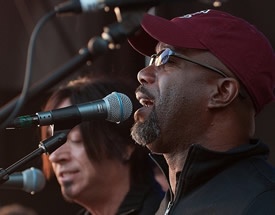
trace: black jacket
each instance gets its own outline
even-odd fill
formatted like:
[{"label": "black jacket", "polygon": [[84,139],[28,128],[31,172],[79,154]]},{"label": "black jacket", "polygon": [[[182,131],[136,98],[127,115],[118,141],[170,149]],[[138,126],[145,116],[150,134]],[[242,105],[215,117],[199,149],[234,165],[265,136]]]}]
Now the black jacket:
[{"label": "black jacket", "polygon": [[[124,200],[120,206],[118,211],[115,215],[154,215],[158,209],[161,201],[163,199],[164,195],[163,191],[161,189],[160,185],[152,178],[151,182],[147,184],[139,185],[132,185],[130,190],[124,199]],[[89,212],[84,209],[77,214],[79,215],[91,215]]]},{"label": "black jacket", "polygon": [[177,184],[175,197],[169,191],[162,202],[157,214],[162,215],[166,214],[181,215],[271,215],[275,215],[275,169],[268,164],[266,160],[269,151],[267,146],[258,141],[254,140],[248,145],[242,146],[227,152],[215,152],[205,149],[198,145],[193,145],[190,149],[183,171],[177,174]]}]

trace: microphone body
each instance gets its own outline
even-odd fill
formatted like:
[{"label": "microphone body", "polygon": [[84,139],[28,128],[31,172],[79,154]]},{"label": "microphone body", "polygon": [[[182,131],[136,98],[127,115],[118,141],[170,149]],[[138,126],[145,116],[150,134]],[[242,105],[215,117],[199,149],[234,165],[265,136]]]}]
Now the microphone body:
[{"label": "microphone body", "polygon": [[[55,7],[55,11],[60,14],[65,13],[79,13],[84,12],[95,11],[103,9],[106,7],[110,8],[121,7],[119,8],[135,9],[139,7],[150,7],[155,6],[159,4],[161,0],[69,0],[71,1],[65,2],[60,4]],[[168,2],[168,0],[165,1]]]},{"label": "microphone body", "polygon": [[29,193],[33,194],[43,189],[46,183],[46,181],[44,175],[41,170],[32,167],[32,168],[25,170],[22,172],[17,172],[10,175],[8,180],[4,182],[4,183],[0,185],[0,189],[15,189],[22,190]]},{"label": "microphone body", "polygon": [[121,93],[113,92],[102,99],[94,101],[81,104],[69,106],[67,107],[43,112],[39,112],[34,115],[29,115],[18,117],[6,128],[21,128],[33,126],[42,126],[56,124],[61,128],[71,128],[83,121],[88,121],[94,119],[105,119],[109,121],[118,123],[127,119],[131,114],[133,109],[131,101],[127,96]]}]

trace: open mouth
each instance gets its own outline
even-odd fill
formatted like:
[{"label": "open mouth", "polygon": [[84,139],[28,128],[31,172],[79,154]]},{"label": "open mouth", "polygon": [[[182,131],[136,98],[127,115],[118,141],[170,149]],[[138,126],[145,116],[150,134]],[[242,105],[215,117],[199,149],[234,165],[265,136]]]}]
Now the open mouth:
[{"label": "open mouth", "polygon": [[150,97],[145,94],[141,93],[143,92],[138,91],[137,93],[136,91],[136,97],[141,105],[144,107],[150,107],[154,105],[154,100],[150,98]]},{"label": "open mouth", "polygon": [[146,98],[140,98],[139,101],[141,105],[145,107],[149,107],[154,105],[154,101],[150,99]]}]

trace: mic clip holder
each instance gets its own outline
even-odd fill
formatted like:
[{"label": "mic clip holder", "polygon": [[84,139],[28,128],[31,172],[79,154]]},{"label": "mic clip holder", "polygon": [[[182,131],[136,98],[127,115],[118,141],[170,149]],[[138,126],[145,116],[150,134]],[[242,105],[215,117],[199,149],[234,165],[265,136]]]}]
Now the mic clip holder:
[{"label": "mic clip holder", "polygon": [[70,130],[62,130],[64,131],[59,131],[54,133],[53,136],[50,137],[40,142],[39,147],[35,150],[21,159],[5,169],[1,168],[0,171],[0,184],[2,184],[9,179],[9,175],[13,173],[19,169],[17,168],[19,168],[35,158],[36,158],[44,153],[49,154],[54,151],[63,144],[67,141],[67,136]]},{"label": "mic clip holder", "polygon": [[116,15],[118,22],[112,24],[108,26],[103,28],[103,33],[102,31],[101,37],[95,37],[90,39],[88,43],[87,48],[89,51],[91,55],[91,57],[94,57],[99,54],[102,54],[110,50],[118,49],[120,48],[120,44],[127,40],[127,36],[128,37],[132,35],[139,29],[142,18],[145,12],[144,10],[138,10],[126,11],[122,13],[120,12],[119,8],[115,8],[116,14]]},{"label": "mic clip holder", "polygon": [[104,27],[101,36],[103,39],[109,42],[109,48],[111,49],[116,48],[116,49],[120,48],[120,43],[124,42],[127,38],[129,36],[133,34],[139,29],[142,18],[146,10],[142,9],[138,10],[139,9],[133,10],[128,10],[124,12],[121,12],[121,8],[117,7],[113,9],[116,15],[117,21],[118,22],[113,24],[108,27]]},{"label": "mic clip holder", "polygon": [[[139,26],[145,11],[144,9],[138,9],[136,10],[126,11],[122,13],[116,11],[117,15],[118,22],[111,25],[107,27],[105,27],[101,37],[97,36],[90,39],[86,47],[79,50],[79,54],[74,57],[55,71],[52,74],[52,75],[35,83],[30,89],[26,100],[34,99],[42,92],[50,88],[66,78],[73,72],[81,66],[85,64],[89,63],[90,60],[93,60],[97,57],[107,52],[107,51],[119,48],[121,43],[126,40],[128,36],[130,36],[135,33]],[[4,115],[8,115],[12,110],[15,106],[18,100],[18,96],[17,96],[2,108],[1,111]],[[0,115],[0,121],[4,120],[3,116]],[[0,176],[1,179],[1,173]]]}]

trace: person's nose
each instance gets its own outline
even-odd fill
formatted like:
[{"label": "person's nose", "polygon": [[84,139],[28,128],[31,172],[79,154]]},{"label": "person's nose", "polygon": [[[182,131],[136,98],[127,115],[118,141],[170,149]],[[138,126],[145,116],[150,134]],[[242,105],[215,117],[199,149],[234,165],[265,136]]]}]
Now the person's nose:
[{"label": "person's nose", "polygon": [[70,148],[69,143],[65,142],[67,143],[65,143],[49,155],[49,160],[54,163],[59,163],[63,161],[69,160],[70,156]]},{"label": "person's nose", "polygon": [[142,84],[151,84],[155,82],[156,76],[155,66],[151,65],[151,66],[146,67],[139,71],[137,75],[137,77],[138,81]]}]

